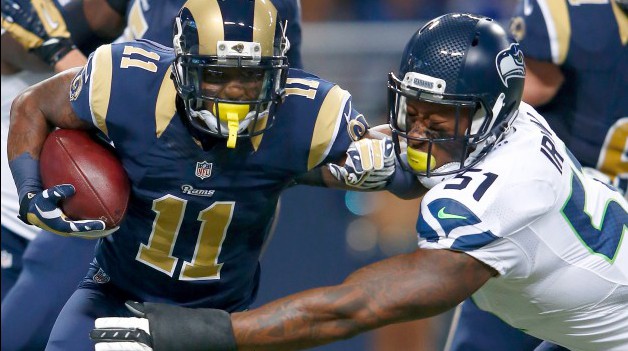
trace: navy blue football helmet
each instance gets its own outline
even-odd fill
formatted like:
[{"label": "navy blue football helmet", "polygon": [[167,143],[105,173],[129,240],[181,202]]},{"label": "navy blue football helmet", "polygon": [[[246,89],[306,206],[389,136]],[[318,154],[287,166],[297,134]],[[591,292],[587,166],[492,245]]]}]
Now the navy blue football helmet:
[{"label": "navy blue football helmet", "polygon": [[289,43],[285,35],[285,24],[280,22],[276,9],[270,1],[240,0],[219,1],[215,0],[188,0],[182,7],[175,19],[173,44],[176,56],[173,66],[176,88],[185,105],[187,117],[193,127],[206,134],[228,139],[227,147],[235,147],[237,138],[257,136],[273,125],[276,106],[281,102],[284,91],[288,68],[286,53],[289,48]]},{"label": "navy blue football helmet", "polygon": [[[522,97],[525,74],[523,57],[518,45],[497,22],[489,18],[468,14],[447,14],[434,19],[418,30],[409,41],[403,54],[398,77],[393,73],[389,74],[388,90],[389,121],[392,129],[396,153],[403,167],[421,177],[442,176],[458,173],[472,167],[486,155],[500,138],[515,116]],[[457,127],[463,118],[468,118],[469,127],[463,134],[445,137],[432,135],[419,138],[410,136],[406,126],[406,103],[408,99],[455,106]],[[432,150],[435,145],[446,145],[453,142],[459,143],[457,161],[436,169]],[[420,152],[406,147],[408,141],[420,142],[427,147],[427,152]]]}]

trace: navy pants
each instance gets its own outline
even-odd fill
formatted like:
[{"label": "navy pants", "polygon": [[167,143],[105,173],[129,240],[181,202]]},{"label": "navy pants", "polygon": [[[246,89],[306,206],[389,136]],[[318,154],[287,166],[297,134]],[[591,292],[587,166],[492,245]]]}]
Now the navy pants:
[{"label": "navy pants", "polygon": [[[26,246],[21,259],[22,267],[11,289],[3,297],[1,309],[1,324],[2,337],[0,349],[4,351],[21,350],[43,350],[46,344],[51,330],[57,316],[65,303],[77,287],[82,278],[86,275],[94,254],[94,248],[96,241],[77,238],[69,238],[42,231]],[[3,251],[8,243],[15,242],[16,234],[2,227]],[[5,286],[5,272],[3,268],[2,277],[3,293]]]}]

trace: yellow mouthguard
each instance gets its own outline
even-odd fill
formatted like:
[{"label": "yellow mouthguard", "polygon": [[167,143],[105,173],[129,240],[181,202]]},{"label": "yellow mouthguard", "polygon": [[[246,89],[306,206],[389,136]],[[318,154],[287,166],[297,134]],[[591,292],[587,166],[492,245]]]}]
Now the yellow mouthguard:
[{"label": "yellow mouthguard", "polygon": [[[227,148],[235,148],[236,144],[238,131],[239,127],[239,123],[245,118],[249,111],[249,105],[242,104],[218,103],[219,107],[220,115],[217,116],[221,122],[226,122],[228,129],[228,133]],[[216,104],[214,104],[213,109],[214,116],[217,114],[216,109]]]},{"label": "yellow mouthguard", "polygon": [[[409,166],[414,170],[418,172],[426,172],[428,168],[428,153],[424,152],[408,147],[407,150],[407,158]],[[434,156],[430,154],[430,163],[429,161],[430,170],[434,169],[436,165],[436,161]]]}]

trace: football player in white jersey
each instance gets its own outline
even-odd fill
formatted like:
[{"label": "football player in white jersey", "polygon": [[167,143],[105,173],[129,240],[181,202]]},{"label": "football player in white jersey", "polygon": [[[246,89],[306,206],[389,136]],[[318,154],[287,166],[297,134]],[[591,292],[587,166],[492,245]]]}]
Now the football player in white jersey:
[{"label": "football player in white jersey", "polygon": [[447,311],[471,295],[479,307],[530,334],[573,350],[628,350],[628,247],[624,238],[628,227],[627,201],[613,188],[582,173],[580,166],[539,113],[521,101],[525,71],[523,56],[517,44],[495,20],[468,14],[448,14],[430,21],[411,38],[402,57],[399,75],[389,75],[389,115],[396,152],[401,162],[428,190],[423,198],[417,226],[420,247],[412,253],[392,257],[356,271],[341,284],[295,294],[250,311],[230,314],[217,310],[197,310],[150,303],[127,303],[140,318],[100,318],[91,334],[98,350],[236,350],[295,350],[332,342],[384,325],[432,316]]}]

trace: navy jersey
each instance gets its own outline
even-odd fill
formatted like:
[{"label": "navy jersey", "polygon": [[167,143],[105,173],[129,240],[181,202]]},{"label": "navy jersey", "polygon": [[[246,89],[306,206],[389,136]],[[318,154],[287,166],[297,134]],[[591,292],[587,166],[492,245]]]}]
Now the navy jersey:
[{"label": "navy jersey", "polygon": [[628,90],[628,51],[626,47],[628,40],[628,18],[614,1],[525,0],[521,2],[511,23],[511,32],[520,42],[523,52],[528,57],[558,65],[565,76],[565,82],[551,102],[538,108],[559,136],[584,166],[597,168],[611,176],[626,172],[628,168],[626,141],[628,137],[628,100],[625,95]]},{"label": "navy jersey", "polygon": [[208,151],[204,151],[191,136],[175,105],[176,90],[171,77],[172,49],[146,40],[102,46],[90,57],[87,64],[73,81],[70,99],[77,115],[95,126],[111,140],[131,180],[132,193],[127,215],[116,233],[100,240],[95,259],[117,287],[144,301],[172,302],[190,306],[203,306],[235,310],[247,307],[254,297],[258,282],[258,259],[265,235],[272,221],[280,192],[293,183],[295,178],[327,162],[341,160],[352,140],[353,131],[363,125],[363,117],[352,108],[350,94],[339,87],[300,70],[289,70],[284,102],[279,106],[273,127],[262,135],[249,139],[239,139],[235,149],[229,149],[222,139]]},{"label": "navy jersey", "polygon": [[[185,2],[185,0],[129,0],[126,16],[127,20],[127,25],[123,37],[126,41],[141,38],[151,40],[167,46],[172,46],[173,27],[174,19],[179,10]],[[302,68],[303,66],[300,52],[301,42],[301,17],[300,0],[271,0],[276,8],[279,16],[282,21],[288,20],[288,26],[286,30],[286,35],[290,43],[290,49],[287,53],[288,60],[291,68]]]}]

